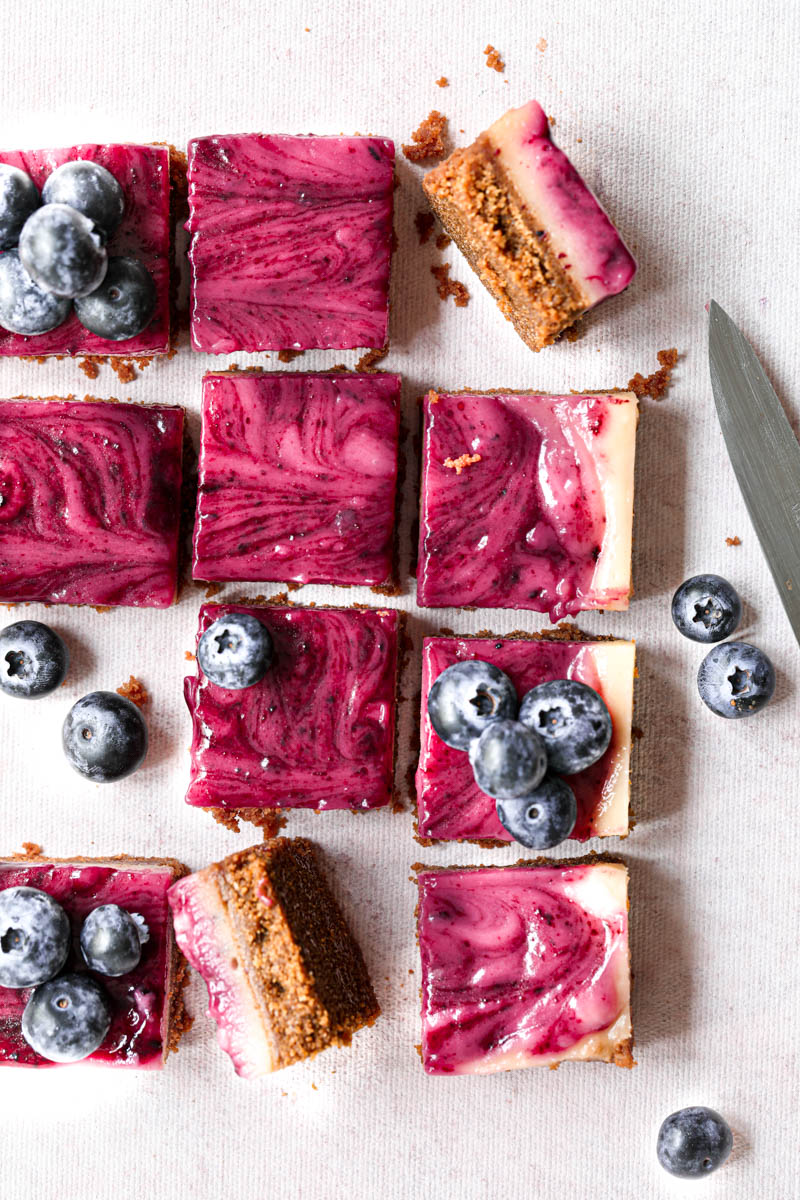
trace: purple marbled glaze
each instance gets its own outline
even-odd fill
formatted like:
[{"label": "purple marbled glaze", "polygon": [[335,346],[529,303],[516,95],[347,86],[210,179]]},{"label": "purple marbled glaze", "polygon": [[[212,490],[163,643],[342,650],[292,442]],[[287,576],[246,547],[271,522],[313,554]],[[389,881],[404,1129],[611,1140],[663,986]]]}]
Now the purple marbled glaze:
[{"label": "purple marbled glaze", "polygon": [[198,138],[190,142],[188,153],[192,297],[192,342],[195,349],[215,353],[282,349],[383,347],[387,336],[389,267],[391,254],[394,146],[388,139],[351,137],[301,137],[250,134]]}]

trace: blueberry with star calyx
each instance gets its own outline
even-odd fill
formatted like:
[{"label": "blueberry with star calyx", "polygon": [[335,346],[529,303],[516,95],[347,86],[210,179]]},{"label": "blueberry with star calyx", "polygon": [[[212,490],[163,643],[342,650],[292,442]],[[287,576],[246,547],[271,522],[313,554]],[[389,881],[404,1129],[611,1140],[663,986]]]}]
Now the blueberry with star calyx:
[{"label": "blueberry with star calyx", "polygon": [[577,802],[573,791],[565,781],[555,775],[546,775],[542,782],[527,795],[513,799],[497,800],[496,807],[498,818],[503,826],[517,842],[529,849],[546,850],[557,846],[573,832],[577,818]]},{"label": "blueberry with star calyx", "polygon": [[67,974],[41,985],[34,990],[22,1015],[22,1032],[26,1042],[40,1056],[52,1062],[67,1063],[81,1061],[96,1051],[104,1041],[111,1024],[111,1007],[109,999],[100,984],[87,974]]},{"label": "blueberry with star calyx", "polygon": [[71,940],[70,924],[64,909],[46,892],[30,886],[17,886],[0,891],[0,987],[19,989],[36,986],[54,977],[63,967],[69,952]]},{"label": "blueberry with star calyx", "polygon": [[712,574],[699,574],[688,579],[679,586],[672,599],[671,610],[672,619],[678,630],[689,639],[703,643],[717,643],[734,633],[741,619],[742,609],[741,600],[732,585],[722,577]]},{"label": "blueberry with star calyx", "polygon": [[757,713],[768,703],[773,694],[776,682],[774,668],[768,656],[756,647],[744,642],[726,642],[713,647],[702,661],[698,670],[697,685],[701,699],[716,714],[726,718],[740,718]]},{"label": "blueberry with star calyx", "polygon": [[657,1155],[660,1165],[673,1176],[685,1179],[697,1179],[708,1175],[719,1168],[729,1157],[733,1144],[733,1137],[729,1125],[719,1113],[705,1106],[686,1107],[669,1115],[661,1125],[657,1140]]},{"label": "blueberry with star calyx", "polygon": [[69,665],[69,655],[66,645],[56,632],[41,622],[24,620],[7,626],[0,631],[0,690],[11,696],[21,698],[37,698],[48,694],[60,686],[66,675]]},{"label": "blueberry with star calyx", "polygon": [[139,260],[129,257],[110,257],[106,274],[101,284],[91,294],[75,299],[75,312],[82,325],[97,336],[107,340],[120,341],[134,337],[143,331],[151,321],[157,305],[156,287],[151,275]]},{"label": "blueberry with star calyx", "polygon": [[547,768],[547,758],[544,741],[534,731],[518,721],[500,718],[487,726],[481,735],[470,744],[469,755],[476,784],[484,793],[496,799],[508,799],[528,795],[541,783]]},{"label": "blueberry with star calyx", "polygon": [[11,248],[17,244],[20,232],[27,219],[40,204],[39,193],[31,177],[19,168],[6,163],[0,163],[0,250]]},{"label": "blueberry with star calyx", "polygon": [[77,772],[94,782],[100,783],[117,781],[131,774],[140,767],[147,753],[148,740],[147,727],[140,711],[130,700],[114,692],[98,691],[89,694],[76,702],[65,719],[62,731],[62,744],[67,759]]},{"label": "blueberry with star calyx", "polygon": [[62,204],[47,204],[36,210],[28,219],[21,232],[19,242],[19,257],[24,268],[39,287],[58,296],[73,298],[85,296],[101,284],[107,269],[107,255],[100,235],[92,221],[70,206]]},{"label": "blueberry with star calyx", "polygon": [[18,251],[13,249],[0,254],[0,326],[10,332],[24,336],[37,336],[51,331],[63,323],[69,316],[72,309],[71,299],[58,296],[40,287],[30,276],[21,263]]},{"label": "blueberry with star calyx", "polygon": [[517,716],[518,698],[514,685],[508,676],[496,666],[480,660],[469,660],[452,664],[440,673],[429,690],[427,701],[428,714],[435,732],[451,748],[467,751],[471,742],[480,735],[489,724],[501,718],[513,719]]},{"label": "blueberry with star calyx", "polygon": [[143,918],[138,914],[133,914],[118,905],[109,904],[100,906],[89,913],[80,931],[80,948],[85,962],[91,970],[112,977],[124,975],[135,969],[141,959],[141,947],[149,938],[148,928]]},{"label": "blueberry with star calyx", "polygon": [[242,690],[252,686],[261,680],[271,664],[273,653],[272,639],[266,627],[255,617],[246,613],[230,613],[216,619],[204,632],[198,645],[197,658],[201,670],[211,682],[230,690]]},{"label": "blueberry with star calyx", "polygon": [[594,689],[576,680],[560,679],[546,682],[535,687],[523,697],[519,717],[521,722],[536,732],[545,742],[550,770],[558,774],[571,775],[587,768],[600,759],[609,747],[613,731],[611,716],[603,699]]},{"label": "blueberry with star calyx", "polygon": [[124,193],[118,181],[107,169],[95,162],[87,160],[74,160],[65,163],[49,175],[42,188],[42,199],[45,204],[58,204],[67,205],[81,213],[93,223],[106,241],[115,231],[121,222],[125,209]]}]

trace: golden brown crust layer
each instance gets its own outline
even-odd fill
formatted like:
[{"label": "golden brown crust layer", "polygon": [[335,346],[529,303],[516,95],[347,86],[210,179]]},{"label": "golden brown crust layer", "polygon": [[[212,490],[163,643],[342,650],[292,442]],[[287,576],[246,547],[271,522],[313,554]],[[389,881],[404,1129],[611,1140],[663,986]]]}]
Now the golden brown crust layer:
[{"label": "golden brown crust layer", "polygon": [[550,344],[585,312],[586,306],[576,285],[561,266],[535,213],[522,203],[500,165],[487,136],[483,133],[471,146],[457,150],[425,176],[422,186],[436,215],[524,341],[536,352]]}]

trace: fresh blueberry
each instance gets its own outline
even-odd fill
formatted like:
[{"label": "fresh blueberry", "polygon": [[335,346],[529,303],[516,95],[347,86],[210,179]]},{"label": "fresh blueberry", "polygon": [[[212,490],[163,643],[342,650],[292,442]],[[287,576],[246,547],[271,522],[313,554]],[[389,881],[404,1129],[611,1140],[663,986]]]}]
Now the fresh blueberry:
[{"label": "fresh blueberry", "polygon": [[124,975],[135,969],[141,958],[141,946],[149,937],[147,926],[142,917],[116,905],[110,904],[97,907],[87,917],[80,932],[80,945],[83,958],[91,970],[113,977]]},{"label": "fresh blueberry", "polygon": [[62,732],[62,744],[68,761],[80,774],[97,783],[110,782],[124,778],[138,769],[146,755],[148,743],[147,727],[140,711],[131,701],[113,692],[98,691],[86,695],[73,706],[65,720]]},{"label": "fresh blueberry", "polygon": [[42,1057],[52,1062],[69,1063],[85,1059],[99,1048],[105,1039],[111,1024],[111,1008],[109,1000],[101,985],[87,974],[67,974],[42,985],[34,990],[22,1015],[22,1033],[29,1046]]},{"label": "fresh blueberry", "polygon": [[36,186],[30,176],[20,169],[9,164],[0,163],[0,250],[9,248],[17,244],[20,232],[28,217],[39,207],[40,199]]},{"label": "fresh blueberry", "polygon": [[86,295],[97,288],[105,276],[108,260],[101,236],[91,221],[75,209],[63,204],[46,204],[34,212],[25,223],[19,238],[19,254],[22,265],[39,287],[58,296],[73,298]]},{"label": "fresh blueberry", "polygon": [[70,924],[65,911],[49,894],[34,887],[20,886],[0,891],[0,986],[16,989],[36,986],[53,978],[62,968],[68,956],[71,940]]},{"label": "fresh blueberry", "polygon": [[673,621],[680,633],[692,640],[703,643],[719,642],[733,634],[739,623],[742,611],[741,600],[732,585],[722,577],[712,574],[700,574],[687,579],[677,589],[672,600],[671,612]]},{"label": "fresh blueberry", "polygon": [[82,214],[95,224],[106,241],[113,234],[121,222],[125,209],[124,193],[116,178],[106,169],[96,162],[84,160],[75,160],[66,163],[52,172],[45,182],[42,191],[42,198],[45,204],[59,204],[68,205]]},{"label": "fresh blueberry", "polygon": [[664,1120],[660,1128],[657,1141],[657,1155],[660,1165],[673,1176],[686,1179],[696,1179],[712,1173],[726,1161],[732,1151],[733,1139],[730,1127],[721,1115],[706,1106],[693,1106],[674,1112]]},{"label": "fresh blueberry", "polygon": [[515,687],[507,675],[494,665],[480,660],[470,660],[453,664],[440,673],[429,690],[427,702],[427,710],[434,730],[447,745],[458,750],[467,750],[471,742],[476,738],[493,722],[500,718],[515,719],[518,709],[518,699]]},{"label": "fresh blueberry", "polygon": [[97,336],[107,340],[120,341],[134,337],[147,327],[153,316],[157,301],[156,287],[151,275],[138,259],[127,257],[109,257],[107,273],[100,286],[88,295],[75,300],[75,312],[82,325]]},{"label": "fresh blueberry", "polygon": [[241,690],[252,686],[261,680],[271,664],[273,653],[272,639],[266,627],[254,616],[244,613],[230,613],[217,619],[204,631],[199,643],[197,657],[201,670],[211,682],[230,690]]},{"label": "fresh blueberry", "polygon": [[543,737],[547,750],[549,769],[559,774],[570,775],[585,769],[600,759],[610,744],[612,733],[612,720],[606,704],[596,691],[589,686],[574,680],[561,679],[542,683],[526,694],[520,707],[519,720]]},{"label": "fresh blueberry", "polygon": [[73,301],[44,290],[32,279],[23,267],[17,250],[8,250],[0,256],[0,326],[13,333],[28,336],[43,334],[62,324],[70,314]]},{"label": "fresh blueberry", "polygon": [[538,734],[520,722],[500,717],[487,726],[481,735],[470,744],[469,755],[476,783],[484,793],[496,799],[506,799],[529,795],[541,782],[547,768],[547,758],[545,744]]},{"label": "fresh blueberry", "polygon": [[0,690],[11,696],[22,698],[36,698],[52,692],[64,681],[69,665],[69,654],[66,646],[58,634],[46,625],[36,621],[24,620],[11,624],[0,631]]},{"label": "fresh blueberry", "polygon": [[500,822],[516,841],[530,849],[545,850],[557,846],[571,834],[577,820],[577,802],[573,791],[565,781],[555,775],[546,775],[543,781],[530,794],[513,799],[497,800],[496,807]]},{"label": "fresh blueberry", "polygon": [[726,642],[712,648],[701,663],[698,671],[697,684],[701,699],[715,714],[728,718],[739,718],[757,713],[768,703],[775,689],[775,675],[773,666],[766,654],[756,647],[744,642]]}]

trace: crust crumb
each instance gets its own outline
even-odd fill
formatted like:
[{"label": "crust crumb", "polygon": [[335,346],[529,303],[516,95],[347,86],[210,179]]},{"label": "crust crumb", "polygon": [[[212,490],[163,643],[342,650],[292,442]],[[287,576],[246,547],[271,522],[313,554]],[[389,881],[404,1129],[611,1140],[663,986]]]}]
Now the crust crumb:
[{"label": "crust crumb", "polygon": [[458,459],[446,458],[443,464],[446,468],[455,470],[459,476],[466,467],[481,461],[481,454],[474,454],[464,453]]},{"label": "crust crumb", "polygon": [[437,291],[441,300],[446,301],[447,297],[453,295],[455,306],[460,307],[466,307],[470,299],[470,295],[465,285],[449,278],[450,264],[445,262],[444,264],[431,266],[431,271],[437,282]]},{"label": "crust crumb", "polygon": [[116,689],[116,693],[128,699],[139,708],[141,709],[151,700],[148,691],[138,678],[131,675],[126,683]]},{"label": "crust crumb", "polygon": [[184,652],[186,661],[196,661],[196,657],[195,654],[188,650]]},{"label": "crust crumb", "polygon": [[425,244],[429,239],[434,228],[435,220],[433,214],[425,210],[419,210],[415,217],[415,223],[420,245]]},{"label": "crust crumb", "polygon": [[374,348],[367,351],[356,363],[355,370],[358,372],[368,373],[375,370],[377,364],[385,358],[389,351],[389,345],[387,344],[381,348]]},{"label": "crust crumb", "polygon": [[679,356],[676,348],[657,351],[657,358],[661,368],[645,378],[638,372],[628,383],[628,388],[639,398],[646,396],[659,401],[663,396],[670,382],[672,371],[677,363]]},{"label": "crust crumb", "polygon": [[541,37],[538,41],[536,45],[536,49],[540,52],[544,52],[547,48],[547,39]]},{"label": "crust crumb", "polygon": [[486,56],[486,66],[498,72],[503,72],[505,68],[505,64],[499,52],[489,43],[483,52]]},{"label": "crust crumb", "polygon": [[434,82],[437,84],[435,85],[441,88],[449,86],[449,82],[446,76],[442,76]]},{"label": "crust crumb", "polygon": [[446,234],[442,233],[437,236],[435,243],[437,249],[442,250],[451,244],[452,239]]},{"label": "crust crumb", "polygon": [[80,370],[82,370],[89,379],[96,379],[99,374],[99,364],[91,358],[85,357],[79,361],[78,365]]},{"label": "crust crumb", "polygon": [[103,614],[107,613],[112,611],[112,606],[108,605],[92,605],[91,608],[98,613]]},{"label": "crust crumb", "polygon": [[304,354],[304,350],[283,349],[278,352],[278,360],[282,363],[290,363],[296,358]]},{"label": "crust crumb", "polygon": [[276,836],[286,823],[286,818],[277,811],[272,809],[243,808],[239,809],[209,808],[208,811],[218,823],[235,833],[241,832],[240,821],[246,821],[258,827],[263,831],[265,840]]},{"label": "crust crumb", "polygon": [[205,598],[210,599],[221,591],[223,587],[222,583],[214,582],[210,582],[205,590]]},{"label": "crust crumb", "polygon": [[448,118],[436,110],[432,110],[411,135],[412,144],[403,144],[402,149],[406,158],[413,163],[418,163],[431,159],[441,157],[445,151],[445,147],[442,135],[446,128]]},{"label": "crust crumb", "polygon": [[33,842],[26,841],[22,843],[23,857],[28,858],[36,858],[42,855],[43,849],[40,844]]},{"label": "crust crumb", "polygon": [[640,740],[644,735],[644,731],[640,727],[636,726],[632,726],[631,731],[632,737],[636,740]]},{"label": "crust crumb", "polygon": [[741,545],[741,539],[737,536],[732,537],[726,537],[725,541],[728,546],[737,546]]}]

